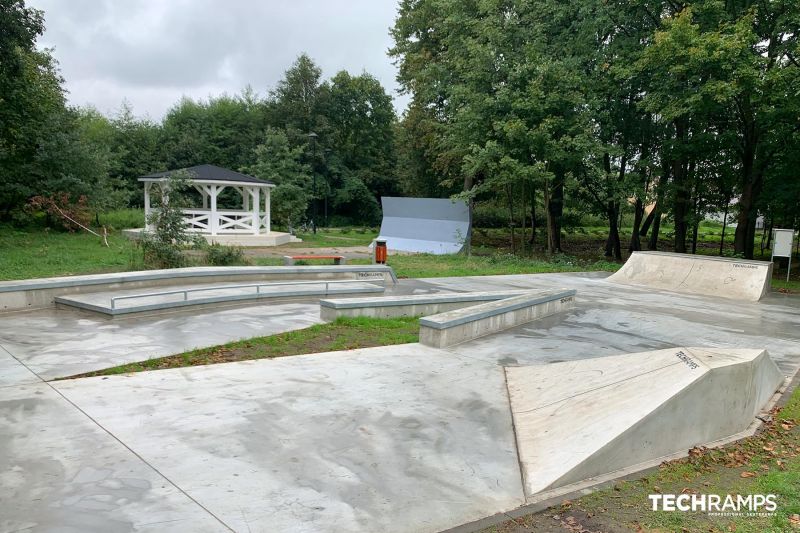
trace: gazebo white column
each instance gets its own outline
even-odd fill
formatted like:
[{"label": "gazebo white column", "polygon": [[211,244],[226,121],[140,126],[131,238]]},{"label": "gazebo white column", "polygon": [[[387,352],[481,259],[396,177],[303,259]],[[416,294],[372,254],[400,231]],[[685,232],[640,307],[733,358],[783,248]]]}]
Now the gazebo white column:
[{"label": "gazebo white column", "polygon": [[210,201],[209,226],[211,236],[216,236],[218,230],[219,220],[217,212],[217,197],[222,188],[216,185],[209,185],[208,190]]},{"label": "gazebo white column", "polygon": [[144,201],[145,223],[145,229],[146,231],[150,229],[150,225],[149,218],[150,220],[151,210],[150,191],[152,183],[150,182],[144,182]]},{"label": "gazebo white column", "polygon": [[[258,235],[260,232],[261,220],[259,215],[260,199],[260,191],[258,187],[248,187],[246,197],[249,203],[250,197],[252,195],[252,226],[254,235]],[[247,204],[245,204],[245,208],[247,208]]]},{"label": "gazebo white column", "polygon": [[264,187],[265,195],[265,206],[264,221],[265,233],[269,234],[271,230],[271,187]]}]

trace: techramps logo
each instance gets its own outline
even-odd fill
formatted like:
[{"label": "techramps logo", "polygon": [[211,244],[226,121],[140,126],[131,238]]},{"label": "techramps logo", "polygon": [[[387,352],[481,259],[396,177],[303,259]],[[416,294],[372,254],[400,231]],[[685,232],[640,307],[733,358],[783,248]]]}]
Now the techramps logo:
[{"label": "techramps logo", "polygon": [[774,516],[777,506],[777,495],[768,494],[733,495],[703,494],[652,494],[648,495],[652,511],[701,512],[706,512],[709,516],[732,517],[769,517]]}]

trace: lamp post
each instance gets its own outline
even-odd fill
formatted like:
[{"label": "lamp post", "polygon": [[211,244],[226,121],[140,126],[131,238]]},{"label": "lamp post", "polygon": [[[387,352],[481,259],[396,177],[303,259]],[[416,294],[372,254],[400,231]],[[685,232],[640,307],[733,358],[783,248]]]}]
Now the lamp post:
[{"label": "lamp post", "polygon": [[328,197],[330,190],[329,176],[328,169],[328,162],[332,149],[330,148],[324,148],[324,154],[323,161],[324,165],[323,167],[325,171],[324,177],[325,181],[324,206],[324,227],[328,227]]},{"label": "lamp post", "polygon": [[311,132],[307,135],[312,143],[312,165],[313,187],[313,193],[312,202],[313,206],[312,225],[313,234],[316,234],[317,230],[316,222],[317,220],[317,179],[315,167],[316,165],[316,145],[318,134]]}]

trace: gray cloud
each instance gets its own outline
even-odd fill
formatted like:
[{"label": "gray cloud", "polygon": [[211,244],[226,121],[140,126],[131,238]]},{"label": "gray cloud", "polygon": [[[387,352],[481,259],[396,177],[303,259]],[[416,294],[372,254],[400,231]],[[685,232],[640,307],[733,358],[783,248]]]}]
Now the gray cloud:
[{"label": "gray cloud", "polygon": [[46,31],[40,42],[40,46],[53,47],[68,89],[70,102],[76,105],[93,105],[103,112],[112,113],[127,99],[137,115],[147,115],[157,120],[184,95],[195,98],[236,93],[248,85],[262,95],[273,87],[300,52],[308,53],[329,77],[343,69],[355,73],[366,71],[376,76],[394,97],[398,111],[405,107],[407,98],[396,94],[395,69],[385,52],[393,44],[388,33],[396,15],[396,0],[272,0],[266,1],[218,0],[29,0],[28,4],[45,11]]}]

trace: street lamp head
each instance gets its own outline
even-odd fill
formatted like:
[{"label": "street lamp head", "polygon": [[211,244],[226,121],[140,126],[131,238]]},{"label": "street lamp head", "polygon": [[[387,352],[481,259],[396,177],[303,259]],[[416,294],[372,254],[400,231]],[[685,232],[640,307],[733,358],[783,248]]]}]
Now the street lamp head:
[{"label": "street lamp head", "polygon": [[310,138],[315,139],[319,136],[316,133],[312,132],[311,132],[306,135]]}]

